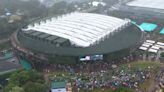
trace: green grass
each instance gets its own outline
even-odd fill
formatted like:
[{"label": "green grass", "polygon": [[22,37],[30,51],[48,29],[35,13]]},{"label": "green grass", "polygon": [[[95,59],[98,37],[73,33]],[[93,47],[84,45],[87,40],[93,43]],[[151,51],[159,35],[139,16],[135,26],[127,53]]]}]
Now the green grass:
[{"label": "green grass", "polygon": [[88,90],[82,89],[78,92],[112,92],[113,90],[109,88],[104,89],[106,88],[102,89],[104,88],[97,88],[93,90]]},{"label": "green grass", "polygon": [[64,80],[72,78],[71,77],[67,72],[61,71],[55,71],[57,72],[53,72],[49,74],[49,78],[52,80],[58,80],[60,79]]},{"label": "green grass", "polygon": [[130,69],[135,70],[135,69],[139,69],[143,70],[149,67],[151,67],[153,69],[157,69],[163,66],[164,66],[164,65],[159,62],[155,62],[143,61],[139,61],[137,62],[133,62],[126,64],[120,65],[120,69],[128,70],[130,65]]},{"label": "green grass", "polygon": [[84,89],[85,90],[81,89],[80,92],[134,92],[132,89],[123,87],[120,87],[115,90],[110,89],[112,88],[96,88],[92,90],[88,90]]}]

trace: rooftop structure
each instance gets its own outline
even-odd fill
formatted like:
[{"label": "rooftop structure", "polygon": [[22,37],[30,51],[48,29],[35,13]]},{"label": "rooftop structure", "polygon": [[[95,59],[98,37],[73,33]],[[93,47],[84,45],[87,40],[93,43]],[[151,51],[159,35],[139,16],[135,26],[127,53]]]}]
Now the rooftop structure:
[{"label": "rooftop structure", "polygon": [[97,43],[98,43],[104,39],[107,38],[115,32],[116,32],[124,28],[130,24],[130,20],[124,20],[117,18],[109,16],[101,15],[97,14],[83,13],[70,13],[72,14],[68,14],[61,17],[56,18],[52,18],[48,20],[44,21],[42,21],[39,23],[35,23],[34,26],[29,25],[27,29],[22,29],[25,31],[30,33],[32,29],[33,30],[38,32],[38,33],[35,33],[32,35],[36,35],[40,34],[39,31],[40,32],[45,33],[51,35],[57,36],[66,39],[68,39],[71,43],[73,45],[81,47],[88,47]]},{"label": "rooftop structure", "polygon": [[161,21],[164,19],[163,15],[164,17],[164,0],[131,0],[131,1],[125,4],[123,4],[120,6],[116,7],[113,12],[114,12],[113,15],[114,16],[120,17],[122,18],[126,18],[141,20],[152,20],[150,21],[154,22],[158,20]]},{"label": "rooftop structure", "polygon": [[126,4],[129,6],[142,7],[149,8],[162,9],[164,9],[164,0],[135,0]]},{"label": "rooftop structure", "polygon": [[[139,27],[131,23],[130,19],[125,19],[125,20],[117,18],[104,15],[89,13],[79,13],[75,13],[69,14],[57,17],[50,18],[45,20],[45,19],[34,22],[24,27],[18,31],[13,34],[12,37],[13,37],[12,44],[16,49],[26,53],[31,53],[31,55],[35,55],[32,53],[38,53],[40,57],[40,53],[44,54],[53,55],[61,55],[66,57],[64,58],[70,57],[68,56],[74,57],[93,56],[98,55],[102,55],[106,54],[111,53],[132,47],[132,48],[137,46],[137,47],[143,42],[144,34]],[[45,58],[42,59],[46,60]]]}]

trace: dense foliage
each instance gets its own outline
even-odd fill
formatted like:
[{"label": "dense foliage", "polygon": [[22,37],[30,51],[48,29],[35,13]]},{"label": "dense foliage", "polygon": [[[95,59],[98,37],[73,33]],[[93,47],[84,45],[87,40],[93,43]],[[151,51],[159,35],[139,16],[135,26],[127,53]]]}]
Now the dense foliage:
[{"label": "dense foliage", "polygon": [[[22,26],[28,23],[34,19],[39,18],[37,17],[42,17],[46,15],[47,8],[46,8],[42,5],[36,0],[22,1],[24,0],[0,0],[1,4],[0,2],[0,39],[9,37],[11,33],[15,31]],[[21,14],[21,20],[17,21],[13,22],[15,23],[10,23],[9,21],[11,16],[13,15],[17,15]],[[7,15],[8,12],[11,15]]]},{"label": "dense foliage", "polygon": [[44,11],[45,13],[46,8],[42,5],[40,4],[38,0],[26,0],[28,1],[22,0],[0,0],[1,4],[0,2],[0,12],[1,14],[5,14],[7,12],[14,13],[18,11],[20,11],[20,12],[25,14],[26,16],[30,17],[34,18],[32,17],[37,17],[42,15],[43,13]]},{"label": "dense foliage", "polygon": [[[44,83],[43,75],[35,71],[27,71],[24,70],[15,72],[13,74],[12,73],[9,79],[9,83],[5,88],[4,92],[46,92],[47,88],[47,87]],[[19,91],[14,91],[17,90]]]}]

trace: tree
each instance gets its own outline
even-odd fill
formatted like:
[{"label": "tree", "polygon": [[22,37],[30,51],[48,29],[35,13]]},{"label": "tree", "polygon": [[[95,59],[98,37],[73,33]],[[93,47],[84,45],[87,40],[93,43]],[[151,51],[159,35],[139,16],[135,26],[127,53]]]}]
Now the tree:
[{"label": "tree", "polygon": [[25,92],[23,88],[21,87],[15,86],[14,88],[13,86],[11,92]]},{"label": "tree", "polygon": [[25,91],[26,92],[46,92],[47,90],[47,89],[46,85],[40,83],[28,82],[27,82],[23,87]]},{"label": "tree", "polygon": [[16,72],[11,75],[10,78],[9,83],[11,83],[16,85],[21,86],[28,82],[29,81],[35,82],[44,83],[43,75],[42,75],[39,73],[35,71],[27,71],[23,70],[23,71]]},{"label": "tree", "polygon": [[29,75],[28,71],[20,71],[22,72],[17,72],[13,73],[10,77],[9,83],[12,83],[19,86],[24,85],[24,83],[28,81],[30,79],[30,75]]},{"label": "tree", "polygon": [[11,83],[10,83],[4,88],[4,92],[9,92],[13,89],[11,88],[15,86],[15,85]]},{"label": "tree", "polygon": [[45,84],[43,83],[45,82],[42,74],[39,73],[35,71],[30,71],[22,70],[20,71],[14,72],[9,78],[9,80],[10,78],[9,83],[5,88],[4,92],[46,92],[47,88]]}]

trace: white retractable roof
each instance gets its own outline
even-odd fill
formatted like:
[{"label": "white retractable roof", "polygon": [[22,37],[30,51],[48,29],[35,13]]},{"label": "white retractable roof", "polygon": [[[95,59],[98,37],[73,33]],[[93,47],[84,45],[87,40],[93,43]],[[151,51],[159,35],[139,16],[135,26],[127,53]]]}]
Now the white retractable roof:
[{"label": "white retractable roof", "polygon": [[77,46],[83,47],[87,47],[96,43],[109,36],[110,36],[111,33],[116,32],[121,28],[127,26],[130,22],[130,20],[124,20],[117,18],[109,16],[97,14],[87,13],[79,13],[75,12],[77,13],[73,13],[65,15],[63,15],[62,17],[54,18],[50,19],[52,20],[48,20],[45,22],[40,22],[40,24],[34,24],[34,26],[28,26],[28,29],[27,27],[26,31],[31,30],[33,30],[45,33],[52,35],[54,35],[67,39],[69,39],[71,43]]}]

